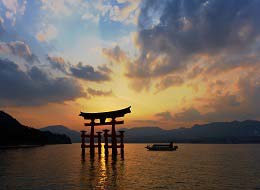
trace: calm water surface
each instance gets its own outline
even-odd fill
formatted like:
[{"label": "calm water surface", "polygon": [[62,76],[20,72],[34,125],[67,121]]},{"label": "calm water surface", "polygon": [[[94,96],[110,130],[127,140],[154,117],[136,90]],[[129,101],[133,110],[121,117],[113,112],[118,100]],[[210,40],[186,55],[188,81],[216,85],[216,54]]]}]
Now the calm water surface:
[{"label": "calm water surface", "polygon": [[168,152],[153,152],[144,150],[145,144],[125,144],[125,160],[121,160],[119,155],[117,161],[112,161],[110,156],[106,161],[103,155],[90,159],[87,150],[86,161],[81,161],[81,153],[80,144],[74,144],[70,145],[52,145],[35,148],[11,150],[0,150],[0,190],[64,190],[112,189],[139,190],[163,189],[182,190],[196,189],[200,190],[215,189],[223,190],[234,189],[238,190],[253,189],[260,189],[260,145],[205,145],[183,144],[179,145],[178,151]]}]

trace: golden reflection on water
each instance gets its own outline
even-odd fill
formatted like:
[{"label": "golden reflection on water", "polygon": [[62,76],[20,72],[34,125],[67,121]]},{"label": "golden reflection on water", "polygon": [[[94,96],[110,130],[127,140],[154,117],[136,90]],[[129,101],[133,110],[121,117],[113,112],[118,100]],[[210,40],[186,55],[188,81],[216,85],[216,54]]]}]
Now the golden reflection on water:
[{"label": "golden reflection on water", "polygon": [[105,152],[104,145],[102,142],[101,155],[99,157],[99,172],[97,184],[97,188],[100,189],[106,189],[106,184],[108,176],[107,173],[107,160],[105,156]]},{"label": "golden reflection on water", "polygon": [[160,152],[146,151],[144,144],[125,144],[125,160],[121,160],[119,154],[117,160],[113,161],[111,154],[106,158],[104,155],[104,149],[101,157],[96,151],[95,158],[91,159],[89,155],[89,149],[86,150],[86,157],[85,161],[79,162],[81,154],[80,144],[74,144],[70,145],[54,145],[35,148],[31,149],[5,150],[0,151],[0,190],[10,190],[14,189],[25,190],[31,189],[44,190],[94,190],[145,190],[168,189],[182,190],[191,189],[197,190],[212,189],[216,190],[231,189],[241,190],[250,189],[260,189],[260,172],[259,168],[260,158],[260,145],[223,145],[189,144],[179,145],[178,151],[173,152],[169,151],[165,152]]},{"label": "golden reflection on water", "polygon": [[102,143],[101,155],[95,154],[95,158],[90,158],[88,153],[86,150],[86,158],[82,160],[82,164],[80,180],[81,187],[85,189],[96,189],[100,190],[111,189],[118,189],[118,184],[119,186],[120,181],[122,181],[124,173],[124,163],[123,159],[112,159],[112,154],[107,157],[105,155],[105,150],[103,145]]}]

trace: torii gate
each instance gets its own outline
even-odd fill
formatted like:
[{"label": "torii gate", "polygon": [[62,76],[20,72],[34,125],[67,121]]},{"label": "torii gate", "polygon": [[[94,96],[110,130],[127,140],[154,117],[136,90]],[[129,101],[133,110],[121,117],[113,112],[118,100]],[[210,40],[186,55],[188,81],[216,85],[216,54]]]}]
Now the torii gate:
[{"label": "torii gate", "polygon": [[[116,156],[117,154],[117,148],[121,148],[121,154],[123,157],[124,151],[124,145],[123,143],[124,131],[118,131],[121,133],[118,135],[116,134],[115,125],[118,124],[124,124],[123,120],[119,121],[115,121],[117,117],[124,117],[125,114],[130,113],[131,113],[131,109],[130,111],[131,106],[128,107],[120,110],[119,110],[107,112],[91,113],[87,113],[81,112],[79,116],[81,116],[86,120],[90,120],[90,122],[89,123],[85,123],[85,126],[90,126],[91,128],[90,135],[86,135],[86,131],[81,131],[82,142],[81,146],[82,150],[82,154],[85,155],[85,148],[90,148],[90,155],[93,157],[95,153],[95,147],[98,147],[98,153],[101,154],[101,133],[103,132],[97,132],[97,135],[94,134],[94,127],[97,126],[108,125],[112,125],[112,129],[111,134],[108,134],[109,130],[108,129],[102,130],[104,131],[105,149],[105,154],[107,157],[108,153],[108,148],[112,148],[112,156]],[[90,138],[90,142],[89,145],[85,145],[85,140],[86,136]],[[111,142],[112,146],[108,145],[108,137],[111,137]],[[94,138],[98,138],[98,145],[95,145],[94,140]],[[117,137],[120,137],[120,145],[117,145]],[[112,119],[111,120],[106,122],[107,117],[108,118]],[[97,118],[99,121],[99,123],[94,122]]]}]

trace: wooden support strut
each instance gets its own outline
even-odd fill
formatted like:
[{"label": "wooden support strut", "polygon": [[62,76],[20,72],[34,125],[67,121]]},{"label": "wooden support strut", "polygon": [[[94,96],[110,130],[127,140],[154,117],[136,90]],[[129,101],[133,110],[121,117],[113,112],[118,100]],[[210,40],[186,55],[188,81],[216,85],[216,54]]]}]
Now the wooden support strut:
[{"label": "wooden support strut", "polygon": [[107,129],[103,130],[104,132],[104,138],[105,146],[104,144],[105,152],[105,156],[108,156],[109,152],[108,151],[108,134],[109,130]]},{"label": "wooden support strut", "polygon": [[[109,122],[101,123],[103,122],[98,123],[94,123],[95,126],[109,125],[113,125],[113,121]],[[124,124],[124,121],[115,121],[114,124]],[[91,123],[86,123],[83,125],[87,126],[91,126],[93,124]]]},{"label": "wooden support strut", "polygon": [[98,140],[98,147],[97,145],[98,149],[98,153],[100,156],[101,152],[101,133],[103,132],[97,132],[98,136],[97,134]]},{"label": "wooden support strut", "polygon": [[85,143],[86,131],[82,130],[81,133],[81,143],[82,155],[85,156]]},{"label": "wooden support strut", "polygon": [[94,157],[95,152],[94,141],[94,129],[95,123],[93,118],[91,121],[91,126],[90,141],[90,156]]},{"label": "wooden support strut", "polygon": [[120,148],[121,158],[124,158],[124,140],[123,142],[124,136],[124,132],[126,131],[119,131],[120,135],[119,134],[120,138]]},{"label": "wooden support strut", "polygon": [[112,118],[112,122],[111,120],[112,126],[111,136],[112,134],[111,138],[113,139],[111,139],[112,145],[112,156],[116,156],[117,154],[117,142],[116,135],[115,126],[116,122],[115,118]]},{"label": "wooden support strut", "polygon": [[[104,131],[104,136],[105,146],[104,144],[105,151],[105,155],[107,156],[109,152],[108,149],[111,148],[112,148],[112,155],[116,156],[115,155],[115,149],[120,148],[120,151],[121,157],[124,157],[124,140],[123,142],[124,135],[124,131],[118,131],[120,134],[117,135],[115,131],[115,135],[113,134],[108,134],[109,130],[107,129],[102,131]],[[82,134],[81,135],[82,141],[81,146],[82,150],[82,154],[86,155],[85,154],[85,148],[90,148],[90,150],[91,156],[93,150],[96,146],[98,149],[98,153],[101,154],[101,136],[102,132],[97,132],[97,135],[89,135],[85,134],[88,132],[84,131],[81,131]],[[98,138],[98,144],[96,145],[90,141],[90,144],[85,144],[85,138],[88,138],[86,137],[93,138]],[[118,146],[117,141],[117,140],[115,141],[116,138],[120,138],[120,143]],[[108,144],[108,138],[111,137],[111,145]]]}]

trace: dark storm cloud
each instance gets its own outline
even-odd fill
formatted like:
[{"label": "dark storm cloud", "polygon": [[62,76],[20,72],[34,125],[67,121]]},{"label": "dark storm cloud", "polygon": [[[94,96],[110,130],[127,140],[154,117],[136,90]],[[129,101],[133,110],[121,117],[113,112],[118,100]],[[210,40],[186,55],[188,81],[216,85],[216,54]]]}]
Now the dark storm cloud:
[{"label": "dark storm cloud", "polygon": [[51,78],[45,73],[35,66],[28,71],[24,71],[20,70],[18,66],[13,62],[8,60],[4,60],[0,59],[0,89],[1,87],[0,96],[0,106],[8,106],[12,105],[19,106],[28,106],[43,105],[52,102],[61,103],[67,100],[72,100],[76,98],[84,95],[83,89],[78,84],[74,79],[68,78]]},{"label": "dark storm cloud", "polygon": [[[260,1],[258,0],[172,0],[165,1],[147,0],[143,2],[138,24],[139,28],[138,40],[138,44],[141,50],[141,54],[137,61],[129,65],[127,76],[135,80],[134,78],[145,78],[158,77],[175,72],[184,72],[193,61],[195,55],[206,54],[214,58],[222,56],[221,60],[223,64],[216,62],[212,69],[224,70],[236,67],[242,63],[248,58],[248,54],[252,53],[252,49],[255,44],[260,33]],[[152,62],[160,56],[162,60],[156,60],[157,64]]]},{"label": "dark storm cloud", "polygon": [[109,73],[111,72],[104,72],[104,68],[103,70],[99,70],[101,69],[96,70],[90,65],[84,65],[80,62],[75,66],[71,66],[70,69],[72,76],[74,76],[74,77],[89,81],[93,81],[98,82],[106,81],[110,80]]},{"label": "dark storm cloud", "polygon": [[52,68],[59,71],[68,76],[72,76],[76,78],[82,79],[88,81],[92,81],[97,82],[106,81],[110,80],[110,75],[112,71],[106,64],[98,66],[96,70],[92,65],[82,65],[84,64],[80,62],[76,65],[72,65],[71,63],[65,61],[62,57],[50,56],[48,54],[47,59],[49,63],[50,63]]},{"label": "dark storm cloud", "polygon": [[[259,34],[260,28],[260,14],[259,9],[260,5],[260,1],[256,0],[191,0],[156,1],[147,0],[144,4],[139,21],[139,26],[143,28],[139,35],[139,41],[145,50],[168,53],[173,50],[172,46],[173,46],[187,55],[199,52],[216,52],[225,48],[231,48],[238,49],[242,48],[246,45],[252,43]],[[166,3],[165,8],[162,12],[160,18],[160,23],[154,27],[145,29],[141,21],[147,19],[147,15],[152,12],[154,7],[151,5],[155,3]],[[160,40],[154,40],[154,38],[160,38]]]}]

